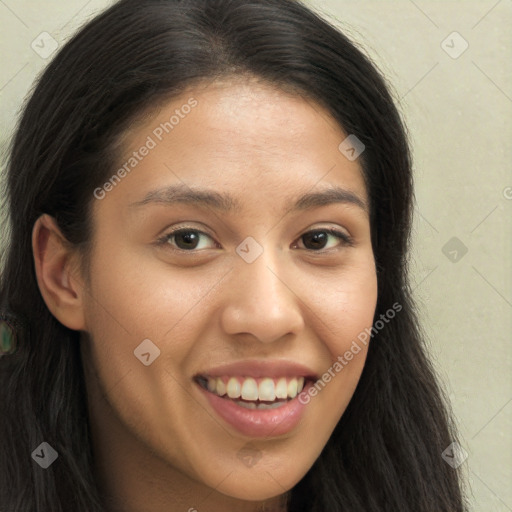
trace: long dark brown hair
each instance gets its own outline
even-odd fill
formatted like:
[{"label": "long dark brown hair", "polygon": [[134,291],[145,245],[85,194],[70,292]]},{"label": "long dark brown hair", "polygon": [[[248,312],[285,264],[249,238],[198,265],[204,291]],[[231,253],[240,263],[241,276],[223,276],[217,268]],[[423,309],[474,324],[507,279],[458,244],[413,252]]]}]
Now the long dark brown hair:
[{"label": "long dark brown hair", "polygon": [[[50,314],[39,291],[35,275],[30,235],[36,219],[44,212],[54,217],[67,240],[87,256],[92,236],[90,209],[95,188],[101,186],[115,171],[118,138],[141,112],[201,81],[245,75],[256,77],[281,88],[292,89],[327,108],[346,133],[354,134],[366,145],[361,161],[370,201],[372,243],[378,271],[378,298],[375,320],[398,302],[403,308],[370,343],[367,360],[356,392],[323,451],[307,474],[292,490],[290,509],[296,512],[461,512],[466,510],[458,472],[444,462],[440,453],[456,439],[447,404],[427,356],[406,272],[413,204],[411,161],[405,128],[386,84],[374,65],[342,32],[301,3],[293,0],[121,0],[87,24],[61,49],[39,79],[24,108],[9,150],[5,200],[9,215],[9,239],[5,245],[0,286],[0,306],[23,322],[16,353],[0,358],[0,509],[7,512],[101,512],[103,508],[95,479],[78,332],[67,329]],[[32,451],[45,440],[59,453],[58,463],[43,471],[31,458]]]}]

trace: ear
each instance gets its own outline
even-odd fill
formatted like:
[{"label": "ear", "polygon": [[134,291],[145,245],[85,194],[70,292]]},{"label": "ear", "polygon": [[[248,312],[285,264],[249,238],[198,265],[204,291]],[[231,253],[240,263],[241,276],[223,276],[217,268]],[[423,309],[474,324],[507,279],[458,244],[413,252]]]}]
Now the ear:
[{"label": "ear", "polygon": [[69,243],[62,234],[54,218],[44,213],[35,222],[32,233],[32,248],[38,285],[43,298],[50,312],[65,326],[74,330],[85,330],[84,299],[84,287],[77,270],[77,254],[72,249]]}]

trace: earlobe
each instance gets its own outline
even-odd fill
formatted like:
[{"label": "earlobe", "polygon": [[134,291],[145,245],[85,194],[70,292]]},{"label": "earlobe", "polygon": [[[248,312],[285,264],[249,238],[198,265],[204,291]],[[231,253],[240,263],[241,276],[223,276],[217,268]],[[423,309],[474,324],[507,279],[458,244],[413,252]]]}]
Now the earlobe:
[{"label": "earlobe", "polygon": [[38,285],[43,298],[50,312],[65,326],[74,330],[84,330],[84,314],[83,287],[76,273],[75,264],[76,256],[69,243],[62,234],[54,218],[45,213],[39,217],[34,225],[32,233],[32,248]]}]

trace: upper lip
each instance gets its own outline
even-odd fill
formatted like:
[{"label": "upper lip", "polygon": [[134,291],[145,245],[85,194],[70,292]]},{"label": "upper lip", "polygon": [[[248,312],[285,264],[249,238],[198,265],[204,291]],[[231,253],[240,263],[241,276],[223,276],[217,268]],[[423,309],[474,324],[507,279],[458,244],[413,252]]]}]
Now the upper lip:
[{"label": "upper lip", "polygon": [[195,377],[221,377],[226,375],[258,378],[269,377],[273,378],[282,377],[303,377],[317,380],[317,374],[307,366],[296,362],[283,360],[254,360],[252,361],[246,361],[227,364],[199,372]]}]

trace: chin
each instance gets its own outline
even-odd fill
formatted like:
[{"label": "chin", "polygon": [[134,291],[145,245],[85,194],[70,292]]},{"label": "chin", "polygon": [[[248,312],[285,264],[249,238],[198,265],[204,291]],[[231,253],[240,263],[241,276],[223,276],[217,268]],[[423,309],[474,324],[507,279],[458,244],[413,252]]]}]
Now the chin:
[{"label": "chin", "polygon": [[261,501],[270,500],[286,493],[301,479],[302,475],[296,475],[296,479],[292,481],[289,474],[285,477],[282,470],[273,472],[269,469],[262,468],[258,470],[254,468],[249,468],[246,470],[236,469],[220,484],[213,484],[214,488],[220,492],[230,497],[241,500],[252,501]]}]

